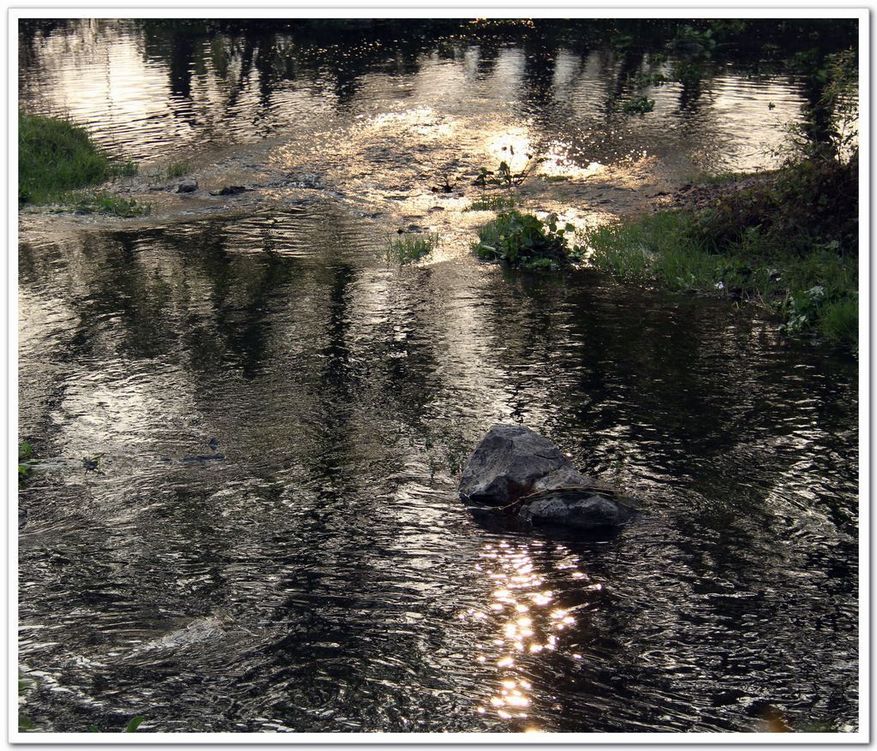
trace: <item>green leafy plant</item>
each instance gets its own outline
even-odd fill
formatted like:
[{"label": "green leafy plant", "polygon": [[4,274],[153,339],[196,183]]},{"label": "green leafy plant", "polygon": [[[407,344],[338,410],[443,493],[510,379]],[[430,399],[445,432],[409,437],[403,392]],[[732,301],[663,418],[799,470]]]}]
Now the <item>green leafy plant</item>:
[{"label": "green leafy plant", "polygon": [[145,717],[138,715],[136,715],[128,722],[123,732],[131,733],[136,732],[141,723],[145,720]]},{"label": "green leafy plant", "polygon": [[558,228],[556,215],[552,214],[544,221],[534,215],[512,210],[500,213],[494,220],[484,225],[479,231],[479,241],[472,246],[473,250],[480,259],[488,261],[500,261],[512,266],[533,269],[555,269],[570,262],[570,249],[566,234],[575,232],[571,223]]},{"label": "green leafy plant", "polygon": [[649,98],[644,96],[625,101],[622,106],[622,111],[627,114],[640,114],[642,115],[652,111],[655,106],[655,100]]}]

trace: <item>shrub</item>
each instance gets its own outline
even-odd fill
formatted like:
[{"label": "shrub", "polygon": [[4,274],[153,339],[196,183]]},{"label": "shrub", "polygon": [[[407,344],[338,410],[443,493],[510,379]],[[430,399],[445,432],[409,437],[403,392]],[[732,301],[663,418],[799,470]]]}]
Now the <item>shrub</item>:
[{"label": "shrub", "polygon": [[472,246],[474,253],[483,260],[503,262],[513,266],[535,269],[556,268],[569,263],[571,254],[578,249],[570,249],[565,234],[575,230],[570,223],[558,229],[556,215],[551,214],[545,222],[534,215],[512,210],[500,214],[479,230],[479,241]]}]

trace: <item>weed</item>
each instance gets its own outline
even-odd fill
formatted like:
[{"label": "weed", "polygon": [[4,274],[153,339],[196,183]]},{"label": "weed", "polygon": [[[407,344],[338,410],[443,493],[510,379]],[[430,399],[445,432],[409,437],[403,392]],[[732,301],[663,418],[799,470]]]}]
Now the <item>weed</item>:
[{"label": "weed", "polygon": [[176,161],[168,165],[165,170],[167,178],[172,179],[181,177],[187,174],[190,170],[190,165],[188,161]]},{"label": "weed", "polygon": [[437,233],[425,235],[407,235],[389,240],[385,251],[385,255],[388,262],[395,261],[403,265],[420,259],[429,254],[439,243],[439,237]]},{"label": "weed", "polygon": [[512,210],[500,214],[493,220],[484,225],[479,231],[479,241],[473,244],[472,249],[481,260],[504,262],[512,266],[531,269],[555,269],[570,262],[570,249],[565,233],[574,232],[573,226],[568,224],[558,229],[556,215],[551,214],[545,222],[534,215]]},{"label": "weed", "polygon": [[[480,167],[478,175],[472,183],[483,189],[492,186],[508,189],[520,186],[539,164],[546,161],[545,157],[536,158],[530,152],[525,155],[527,160],[521,170],[514,173],[506,160],[502,160],[496,172]],[[511,156],[515,155],[513,145],[508,147]]]},{"label": "weed", "polygon": [[68,196],[67,201],[75,212],[84,214],[97,213],[108,214],[120,217],[127,218],[149,214],[151,209],[149,205],[140,203],[133,199],[128,199],[105,192],[95,192],[93,193],[81,193]]},{"label": "weed", "polygon": [[468,211],[499,211],[514,208],[517,202],[514,196],[510,195],[485,195],[473,201],[465,210]]}]

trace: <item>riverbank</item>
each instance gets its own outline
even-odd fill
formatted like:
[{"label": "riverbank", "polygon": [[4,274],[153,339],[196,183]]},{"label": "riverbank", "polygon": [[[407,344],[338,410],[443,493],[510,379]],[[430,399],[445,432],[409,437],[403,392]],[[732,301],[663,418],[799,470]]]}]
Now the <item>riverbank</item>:
[{"label": "riverbank", "polygon": [[833,343],[855,348],[858,336],[858,173],[855,161],[845,163],[827,160],[803,160],[766,174],[732,176],[724,181],[678,192],[670,201],[671,208],[621,222],[590,229],[586,234],[590,264],[624,281],[721,296],[737,302],[751,302],[775,313],[784,320],[783,331],[789,334],[816,334]]}]

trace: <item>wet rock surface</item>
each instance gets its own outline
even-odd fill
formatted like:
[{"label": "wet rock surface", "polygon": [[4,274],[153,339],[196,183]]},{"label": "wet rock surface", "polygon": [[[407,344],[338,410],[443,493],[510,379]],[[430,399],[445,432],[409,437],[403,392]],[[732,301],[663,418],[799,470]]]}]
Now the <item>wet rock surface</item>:
[{"label": "wet rock surface", "polygon": [[494,425],[481,441],[470,458],[462,476],[459,491],[464,501],[475,505],[504,506],[531,492],[536,482],[565,467],[571,467],[570,463],[557,446],[535,432],[525,427],[516,425]]},{"label": "wet rock surface", "polygon": [[481,519],[487,512],[517,514],[517,519],[533,527],[559,527],[580,530],[591,530],[621,527],[633,517],[633,509],[616,499],[614,491],[598,487],[593,479],[581,474],[555,444],[527,427],[515,425],[494,425],[475,449],[464,470],[460,485],[460,496]]}]

